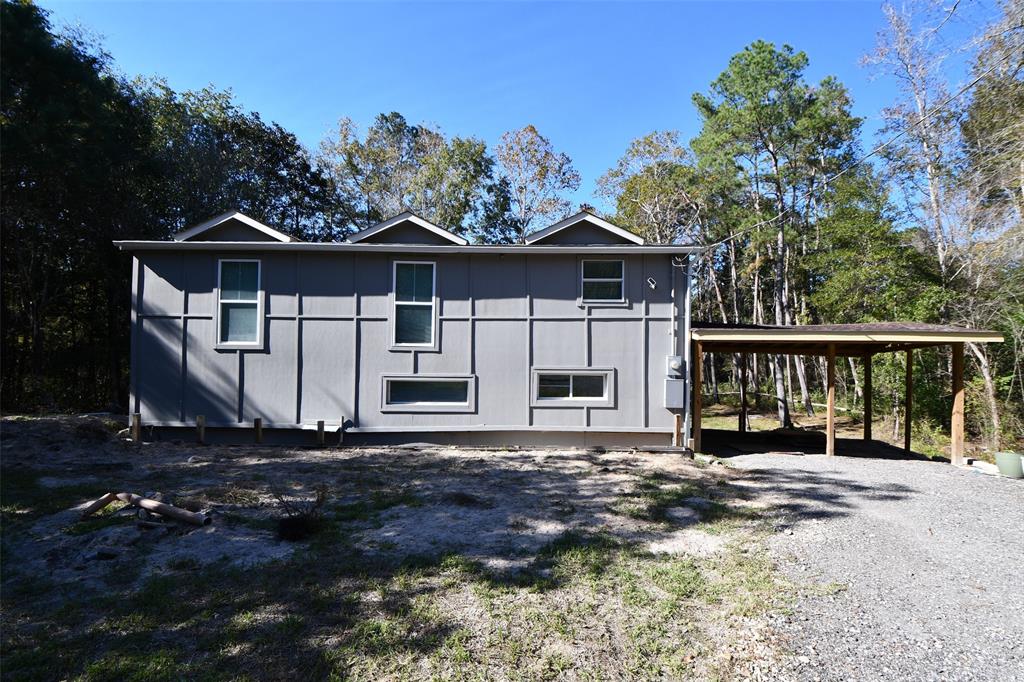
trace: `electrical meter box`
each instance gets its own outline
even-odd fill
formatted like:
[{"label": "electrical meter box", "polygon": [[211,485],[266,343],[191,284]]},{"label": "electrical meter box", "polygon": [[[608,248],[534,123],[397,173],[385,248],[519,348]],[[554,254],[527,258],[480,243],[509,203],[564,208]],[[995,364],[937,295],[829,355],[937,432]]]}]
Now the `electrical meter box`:
[{"label": "electrical meter box", "polygon": [[685,379],[679,379],[667,378],[665,381],[665,408],[686,408],[685,393]]}]

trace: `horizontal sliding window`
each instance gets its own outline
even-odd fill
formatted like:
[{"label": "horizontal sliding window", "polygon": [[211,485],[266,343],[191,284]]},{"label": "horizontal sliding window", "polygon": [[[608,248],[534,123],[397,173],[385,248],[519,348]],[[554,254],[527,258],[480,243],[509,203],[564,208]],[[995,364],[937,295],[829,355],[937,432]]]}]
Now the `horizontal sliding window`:
[{"label": "horizontal sliding window", "polygon": [[582,301],[587,302],[620,302],[624,300],[623,290],[624,270],[624,264],[622,260],[582,260]]},{"label": "horizontal sliding window", "polygon": [[436,412],[455,411],[472,411],[475,394],[475,378],[471,376],[394,375],[383,376],[382,393],[382,410],[387,411],[432,411]]},{"label": "horizontal sliding window", "polygon": [[606,405],[611,404],[613,371],[609,369],[587,370],[534,370],[533,389],[533,405],[542,406],[548,404],[573,404]]},{"label": "horizontal sliding window", "polygon": [[218,314],[219,318],[218,333],[218,344],[257,345],[260,339],[260,264],[259,260],[220,260],[218,277],[219,287]]},{"label": "horizontal sliding window", "polygon": [[434,346],[434,308],[435,264],[430,262],[394,262],[394,307],[393,324],[394,334],[393,343],[397,346]]}]

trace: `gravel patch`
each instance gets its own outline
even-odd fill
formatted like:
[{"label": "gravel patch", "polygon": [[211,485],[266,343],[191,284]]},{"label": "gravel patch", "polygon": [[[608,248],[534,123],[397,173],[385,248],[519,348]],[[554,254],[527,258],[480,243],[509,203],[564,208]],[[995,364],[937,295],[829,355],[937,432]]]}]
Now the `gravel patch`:
[{"label": "gravel patch", "polygon": [[776,505],[778,531],[769,545],[782,573],[800,589],[791,615],[779,616],[775,624],[794,654],[787,675],[804,680],[1024,680],[1024,590],[1024,483],[933,462],[767,454],[732,457],[728,462],[745,474],[735,483],[772,498]]}]

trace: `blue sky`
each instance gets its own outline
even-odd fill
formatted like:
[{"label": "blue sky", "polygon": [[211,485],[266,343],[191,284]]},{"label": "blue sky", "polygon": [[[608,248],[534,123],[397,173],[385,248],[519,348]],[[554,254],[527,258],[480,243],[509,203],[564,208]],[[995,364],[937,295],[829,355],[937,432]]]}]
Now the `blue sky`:
[{"label": "blue sky", "polygon": [[[879,125],[879,111],[896,96],[893,82],[875,78],[857,62],[873,46],[884,19],[878,2],[610,3],[428,3],[64,2],[42,0],[56,26],[78,23],[100,37],[121,71],[129,75],[163,75],[176,90],[195,89],[209,84],[233,90],[239,103],[293,131],[313,149],[341,116],[349,116],[364,129],[378,112],[399,111],[411,121],[438,124],[446,134],[480,137],[493,146],[503,131],[532,123],[573,159],[584,180],[575,201],[591,201],[596,179],[620,157],[630,140],[656,129],[677,129],[689,140],[700,128],[690,95],[704,90],[725,67],[730,56],[758,38],[804,50],[811,60],[807,75],[813,81],[833,74],[848,86],[869,136]],[[943,30],[951,44],[961,44],[971,27],[955,21]]]}]

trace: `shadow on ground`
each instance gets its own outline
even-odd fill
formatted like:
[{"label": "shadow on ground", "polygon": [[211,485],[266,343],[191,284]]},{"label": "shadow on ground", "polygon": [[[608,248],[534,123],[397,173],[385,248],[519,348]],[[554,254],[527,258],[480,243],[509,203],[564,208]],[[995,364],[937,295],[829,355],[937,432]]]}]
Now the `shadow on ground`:
[{"label": "shadow on ground", "polygon": [[[851,494],[892,500],[913,492],[904,486],[868,488],[823,475],[798,472],[737,472],[722,466],[704,466],[670,453],[372,448],[327,450],[127,443],[110,436],[116,424],[92,428],[71,420],[3,420],[3,552],[20,560],[3,562],[4,679],[60,676],[174,678],[232,673],[260,678],[345,674],[358,664],[378,678],[392,675],[388,667],[426,658],[440,676],[463,656],[495,656],[491,672],[548,660],[529,645],[573,633],[583,649],[549,654],[627,676],[662,662],[663,649],[634,649],[636,636],[618,643],[622,628],[668,618],[652,645],[709,604],[770,588],[770,567],[756,564],[736,547],[734,531],[763,523],[780,510],[795,519],[847,514]],[[128,512],[83,524],[71,508],[110,490],[162,495],[169,500],[198,500],[214,513],[214,525],[201,529],[137,529]],[[274,535],[280,510],[273,493],[303,499],[324,485],[328,491],[324,530],[303,543],[284,543]],[[680,671],[692,673],[693,660],[684,658]],[[744,573],[757,569],[757,582]]]},{"label": "shadow on ground", "polygon": [[[826,439],[823,431],[808,429],[778,429],[771,431],[751,431],[744,433],[719,429],[703,429],[702,434],[702,448],[705,452],[724,458],[740,455],[761,453],[802,454],[825,454]],[[906,451],[882,441],[851,438],[836,438],[836,456],[898,460],[927,460],[931,459],[919,453]]]}]

